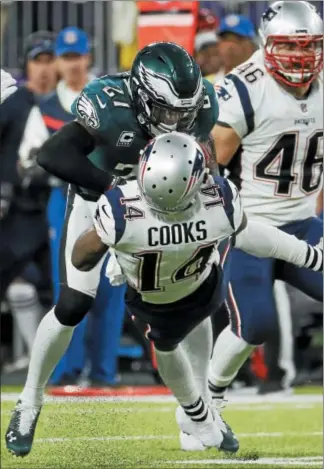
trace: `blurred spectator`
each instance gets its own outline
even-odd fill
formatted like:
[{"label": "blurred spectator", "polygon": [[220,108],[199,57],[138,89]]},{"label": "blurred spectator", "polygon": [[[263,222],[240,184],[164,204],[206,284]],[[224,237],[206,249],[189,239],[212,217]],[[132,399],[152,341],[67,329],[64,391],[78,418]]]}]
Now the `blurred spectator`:
[{"label": "blurred spectator", "polygon": [[[2,298],[6,296],[20,333],[30,353],[41,311],[37,289],[50,289],[48,247],[48,227],[46,217],[46,208],[49,192],[48,179],[44,172],[32,171],[29,167],[25,170],[18,162],[24,152],[28,137],[25,130],[29,129],[34,118],[34,111],[42,100],[51,94],[56,84],[56,74],[53,37],[48,32],[37,32],[27,39],[22,63],[24,68],[26,80],[25,84],[2,104],[0,118],[1,186],[0,190],[1,210],[0,285]],[[26,360],[22,359],[19,366],[27,365]],[[34,149],[29,146],[30,154]],[[25,154],[26,160],[31,156]]]},{"label": "blurred spectator", "polygon": [[[47,128],[47,138],[62,127],[66,123],[74,120],[74,116],[71,112],[71,105],[85,85],[95,77],[89,71],[91,61],[90,52],[90,43],[89,39],[84,31],[75,27],[68,27],[60,31],[56,39],[55,48],[56,62],[59,74],[61,79],[57,85],[56,91],[41,107],[42,118]],[[53,188],[48,208],[48,215],[51,232],[52,273],[54,293],[54,301],[58,299],[59,277],[59,248],[64,219],[66,194],[65,193],[66,186],[61,185]]]},{"label": "blurred spectator", "polygon": [[217,17],[208,9],[205,8],[200,10],[198,14],[197,31],[195,38],[195,58],[201,69],[203,76],[213,83],[220,79],[224,76],[222,69],[222,62],[219,51],[218,39],[216,33],[216,28],[218,27],[219,21]]},{"label": "blurred spectator", "polygon": [[55,54],[56,52],[58,70],[62,79],[58,86],[59,91],[62,88],[66,89],[69,95],[65,105],[68,105],[72,97],[72,92],[74,92],[74,99],[88,82],[95,77],[88,72],[91,64],[90,49],[90,43],[87,34],[82,30],[76,27],[72,26],[64,29],[57,35]]},{"label": "blurred spectator", "polygon": [[221,79],[224,75],[224,73],[222,65],[222,61],[219,50],[219,43],[215,31],[203,31],[198,33],[195,38],[195,59],[199,65],[201,69],[203,76],[213,83]]},{"label": "blurred spectator", "polygon": [[217,34],[220,40],[219,45],[219,50],[224,66],[224,70],[225,74],[229,73],[233,68],[248,60],[255,51],[257,49],[255,29],[252,23],[246,16],[232,14],[224,17],[221,21]]},{"label": "blurred spectator", "polygon": [[[112,385],[116,383],[117,361],[118,349],[124,313],[124,293],[125,287],[111,287],[103,272],[101,282],[91,315],[91,328],[90,333],[92,346],[86,351],[86,338],[88,330],[89,317],[87,316],[75,329],[72,340],[67,351],[53,373],[51,380],[51,384],[74,384],[79,378],[88,360],[89,360],[89,378],[92,384],[101,385]],[[56,131],[65,123],[74,119],[74,115],[71,112],[71,105],[88,82],[96,77],[89,71],[91,60],[89,39],[84,31],[75,27],[68,27],[60,31],[56,39],[55,51],[59,73],[62,79],[57,86],[56,93],[40,107],[49,133]],[[51,228],[52,262],[53,267],[52,271],[54,287],[54,301],[56,302],[58,298],[60,278],[59,267],[59,251],[65,211],[65,194],[61,187],[53,188],[48,209],[48,215]]]}]

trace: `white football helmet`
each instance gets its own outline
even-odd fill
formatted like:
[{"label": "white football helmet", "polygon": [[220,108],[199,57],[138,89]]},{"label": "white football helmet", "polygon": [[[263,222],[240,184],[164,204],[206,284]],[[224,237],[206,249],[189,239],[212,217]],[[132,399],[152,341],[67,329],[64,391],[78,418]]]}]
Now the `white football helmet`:
[{"label": "white football helmet", "polygon": [[317,12],[314,6],[306,1],[297,0],[293,1],[284,0],[275,2],[271,5],[262,16],[259,32],[264,49],[265,66],[269,73],[273,75],[276,79],[290,86],[297,87],[303,86],[312,82],[319,74],[323,67],[323,21]]},{"label": "white football helmet", "polygon": [[203,183],[206,179],[209,171],[207,167],[206,157],[204,151],[200,146],[195,139],[185,134],[177,132],[172,132],[157,137],[148,144],[141,155],[139,163],[138,182],[141,192],[150,207],[158,212],[167,213],[171,213],[182,212],[192,205],[198,191]]}]

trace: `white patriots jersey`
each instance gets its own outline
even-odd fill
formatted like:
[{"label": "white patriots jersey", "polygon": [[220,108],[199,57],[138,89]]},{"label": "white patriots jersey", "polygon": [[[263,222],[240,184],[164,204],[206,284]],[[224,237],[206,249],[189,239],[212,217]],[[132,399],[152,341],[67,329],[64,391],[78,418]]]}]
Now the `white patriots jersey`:
[{"label": "white patriots jersey", "polygon": [[224,251],[228,252],[231,237],[242,223],[243,212],[240,197],[237,189],[231,182],[223,178],[210,176],[207,184],[203,185],[199,194],[199,208],[188,218],[173,215],[173,220],[158,217],[151,211],[141,196],[136,180],[108,191],[100,197],[94,219],[95,228],[103,243],[112,247],[122,272],[128,283],[141,294],[143,301],[156,304],[172,303],[190,295],[200,286],[209,275],[214,261],[221,266],[224,260],[218,252],[226,245]]},{"label": "white patriots jersey", "polygon": [[323,157],[323,84],[321,80],[313,82],[310,94],[304,99],[298,100],[277,83],[265,69],[263,63],[263,53],[260,49],[249,60],[236,68],[215,86],[219,104],[219,124],[232,127],[241,139],[241,147],[228,165],[229,177],[239,187],[245,211],[249,218],[276,226],[280,226],[291,222],[305,219],[315,215],[316,199],[322,187]]}]

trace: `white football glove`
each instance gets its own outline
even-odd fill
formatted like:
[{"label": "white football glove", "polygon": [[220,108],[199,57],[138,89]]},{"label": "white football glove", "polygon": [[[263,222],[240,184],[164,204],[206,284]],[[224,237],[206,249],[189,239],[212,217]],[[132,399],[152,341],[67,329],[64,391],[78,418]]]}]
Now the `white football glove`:
[{"label": "white football glove", "polygon": [[17,90],[16,81],[10,74],[2,69],[1,70],[1,78],[0,76],[1,89],[0,100],[1,104],[11,95]]},{"label": "white football glove", "polygon": [[114,249],[110,247],[109,251],[110,255],[106,268],[106,273],[105,273],[109,280],[111,285],[114,286],[119,286],[125,283],[126,282],[126,278],[123,273],[121,268],[117,260]]}]

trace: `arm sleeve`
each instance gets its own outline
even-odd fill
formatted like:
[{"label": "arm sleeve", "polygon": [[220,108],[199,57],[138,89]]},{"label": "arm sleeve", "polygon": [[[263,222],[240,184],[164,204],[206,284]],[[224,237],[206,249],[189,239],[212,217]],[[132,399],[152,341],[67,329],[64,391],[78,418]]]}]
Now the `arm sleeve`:
[{"label": "arm sleeve", "polygon": [[110,256],[106,268],[106,274],[112,286],[118,286],[125,283],[126,279],[117,260],[114,247],[120,238],[120,224],[125,224],[125,219],[122,223],[119,218],[118,208],[114,201],[121,194],[117,193],[110,197],[114,190],[112,190],[101,196],[97,203],[97,207],[94,219],[94,224],[96,231],[102,242],[110,247]]},{"label": "arm sleeve", "polygon": [[103,243],[112,246],[116,246],[125,234],[126,226],[126,206],[122,203],[124,195],[120,187],[118,186],[113,189],[106,191],[104,195],[102,195],[98,201],[97,206],[94,223],[98,234],[102,240]]},{"label": "arm sleeve", "polygon": [[76,122],[71,122],[66,125],[43,144],[38,153],[37,160],[38,164],[50,173],[67,182],[81,186],[87,189],[102,192],[107,188],[110,183],[111,179],[110,175],[94,166],[88,158],[88,154],[92,152],[95,146],[93,138],[86,129]]},{"label": "arm sleeve", "polygon": [[219,108],[219,114],[217,124],[222,126],[231,127],[238,135],[241,139],[254,130],[254,113],[249,92],[245,83],[237,76],[233,74],[229,74],[220,82],[215,85],[215,88],[218,100]]},{"label": "arm sleeve", "polygon": [[283,260],[301,267],[306,265],[309,254],[309,248],[307,242],[297,239],[295,236],[289,235],[274,227],[253,221],[249,221],[246,228],[236,236],[235,248],[236,247],[252,255],[259,257],[275,258]]},{"label": "arm sleeve", "polygon": [[114,245],[115,241],[115,223],[112,208],[106,196],[102,194],[97,203],[96,211],[94,217],[94,225],[97,232],[103,243],[109,246]]},{"label": "arm sleeve", "polygon": [[243,221],[244,213],[242,202],[239,192],[235,185],[227,179],[220,176],[214,176],[214,181],[217,188],[222,199],[222,203],[227,217],[232,229],[234,233],[239,229]]}]

